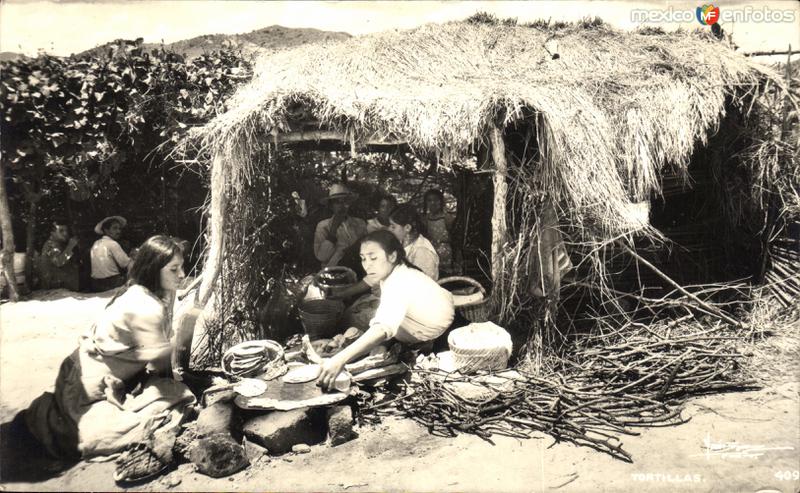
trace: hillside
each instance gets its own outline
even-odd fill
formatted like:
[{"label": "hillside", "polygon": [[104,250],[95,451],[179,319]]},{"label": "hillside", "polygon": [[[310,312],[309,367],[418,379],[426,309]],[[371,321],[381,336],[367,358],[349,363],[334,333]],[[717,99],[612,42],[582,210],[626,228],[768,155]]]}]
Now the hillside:
[{"label": "hillside", "polygon": [[0,62],[11,61],[24,57],[22,54],[14,52],[0,52]]},{"label": "hillside", "polygon": [[[165,48],[184,55],[188,58],[192,58],[206,52],[218,50],[228,43],[238,47],[246,54],[250,54],[263,50],[293,47],[300,45],[330,40],[348,39],[352,35],[342,32],[332,32],[309,28],[290,28],[274,25],[247,33],[230,35],[226,34],[215,34],[203,35],[188,39],[166,44]],[[24,55],[13,52],[1,52],[0,61],[14,60]],[[97,53],[106,50],[109,43],[86,50],[78,55]],[[145,43],[145,48],[150,49],[161,48],[161,43]]]},{"label": "hillside", "polygon": [[[290,28],[275,25],[243,34],[228,35],[222,34],[204,35],[189,39],[176,42],[166,45],[171,50],[183,54],[189,58],[199,55],[205,52],[218,49],[225,43],[233,43],[241,48],[246,53],[252,53],[260,50],[292,47],[300,45],[330,40],[346,39],[351,37],[348,33],[324,31],[308,28]],[[146,46],[156,48],[159,44],[146,44]]]}]

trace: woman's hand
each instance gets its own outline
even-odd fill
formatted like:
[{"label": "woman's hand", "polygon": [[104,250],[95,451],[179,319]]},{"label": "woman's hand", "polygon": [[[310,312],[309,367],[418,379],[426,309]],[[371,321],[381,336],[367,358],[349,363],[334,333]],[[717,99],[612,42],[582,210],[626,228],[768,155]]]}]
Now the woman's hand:
[{"label": "woman's hand", "polygon": [[328,359],[323,360],[322,365],[321,372],[317,382],[317,385],[321,386],[324,390],[328,391],[332,389],[336,378],[342,370],[346,361],[340,358],[336,355]]},{"label": "woman's hand", "polygon": [[340,352],[328,360],[323,360],[322,365],[321,373],[318,380],[318,385],[327,390],[334,388],[334,381],[347,362],[352,361],[367,354],[374,347],[388,339],[386,331],[384,326],[378,324],[371,327],[359,338]]}]

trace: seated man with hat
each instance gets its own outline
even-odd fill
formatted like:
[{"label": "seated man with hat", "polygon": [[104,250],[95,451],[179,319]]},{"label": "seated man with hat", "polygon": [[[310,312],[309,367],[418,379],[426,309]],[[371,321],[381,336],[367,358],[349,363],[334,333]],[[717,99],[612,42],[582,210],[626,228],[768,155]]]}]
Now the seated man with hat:
[{"label": "seated man with hat", "polygon": [[90,252],[91,256],[91,281],[93,291],[97,292],[109,290],[123,285],[126,279],[122,271],[128,268],[131,261],[118,242],[122,232],[127,223],[126,219],[121,216],[111,216],[103,219],[94,228],[95,233],[103,236],[93,244]]},{"label": "seated man with hat", "polygon": [[355,243],[368,232],[365,220],[347,215],[350,203],[355,196],[344,184],[335,184],[331,187],[328,197],[322,200],[329,205],[333,214],[331,218],[320,221],[316,227],[314,238],[314,252],[316,257],[321,263],[322,267],[338,265],[346,249]]},{"label": "seated man with hat", "polygon": [[51,289],[64,288],[73,291],[79,291],[79,277],[77,257],[74,250],[78,242],[77,238],[69,236],[67,222],[62,219],[55,219],[52,224],[52,229],[48,239],[44,244],[37,263],[37,269],[39,277],[39,288],[44,289]]}]

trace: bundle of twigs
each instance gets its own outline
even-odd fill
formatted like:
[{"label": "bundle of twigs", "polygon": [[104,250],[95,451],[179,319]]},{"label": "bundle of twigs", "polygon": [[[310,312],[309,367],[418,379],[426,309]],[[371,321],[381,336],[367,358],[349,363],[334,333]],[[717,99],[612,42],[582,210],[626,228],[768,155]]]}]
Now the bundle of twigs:
[{"label": "bundle of twigs", "polygon": [[[435,371],[408,385],[405,395],[397,402],[400,412],[427,427],[431,433],[444,436],[453,436],[458,432],[471,433],[491,442],[492,434],[527,439],[536,431],[551,435],[557,441],[566,441],[598,450],[628,462],[632,461],[630,454],[623,449],[618,435],[639,435],[627,428],[638,409],[645,407],[633,400],[617,396],[599,396],[589,389],[574,388],[567,382],[554,381],[528,374],[521,374],[521,378],[514,379],[511,389],[497,393],[496,397],[484,402],[477,402],[464,397],[449,387],[454,383],[471,381],[468,377],[444,378]],[[665,409],[663,413],[651,416],[652,422],[681,420],[679,414],[669,415],[667,407],[660,403],[645,401],[647,405]]]},{"label": "bundle of twigs", "polygon": [[[536,375],[523,369],[494,375],[491,379],[418,369],[399,397],[390,402],[395,405],[393,410],[424,425],[434,434],[453,435],[459,432],[472,433],[490,441],[493,434],[526,438],[537,432],[549,434],[557,441],[566,441],[607,453],[618,459],[631,462],[633,458],[622,448],[621,435],[638,435],[632,428],[647,426],[671,426],[689,421],[681,416],[682,405],[686,397],[704,393],[753,388],[755,383],[739,381],[735,369],[740,355],[734,346],[746,336],[721,324],[706,330],[696,324],[679,328],[679,324],[687,322],[685,318],[655,327],[631,322],[614,331],[590,337],[573,346],[570,359],[564,360],[545,375]],[[488,397],[481,400],[459,392],[457,385],[465,383],[486,388]],[[372,408],[386,410],[384,404]]]},{"label": "bundle of twigs", "polygon": [[741,331],[725,330],[725,326],[718,322],[714,326],[704,329],[698,326],[678,326],[692,317],[687,316],[666,324],[650,326],[634,322],[628,323],[619,330],[590,337],[583,341],[579,354],[581,362],[575,363],[577,370],[576,379],[585,384],[597,385],[602,391],[616,395],[633,394],[661,401],[667,401],[713,391],[736,389],[748,384],[736,381],[737,360],[744,356],[736,351],[736,343],[746,337]]},{"label": "bundle of twigs", "polygon": [[771,261],[771,267],[765,274],[766,287],[771,294],[784,306],[788,308],[794,305],[800,297],[800,240],[794,239],[787,236],[779,237],[770,243],[769,254]]}]

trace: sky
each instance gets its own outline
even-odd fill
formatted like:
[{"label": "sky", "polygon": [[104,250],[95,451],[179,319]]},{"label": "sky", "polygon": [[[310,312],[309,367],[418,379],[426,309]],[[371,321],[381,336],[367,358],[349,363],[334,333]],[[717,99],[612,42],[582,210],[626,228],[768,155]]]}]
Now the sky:
[{"label": "sky", "polygon": [[[571,21],[597,16],[620,29],[633,29],[643,23],[633,17],[633,11],[649,16],[647,24],[671,30],[677,28],[705,28],[692,15],[704,1],[545,1],[541,2],[499,1],[334,2],[222,1],[71,1],[49,2],[25,0],[0,0],[0,51],[12,51],[34,56],[40,49],[55,55],[69,55],[118,38],[134,39],[141,36],[147,42],[172,42],[204,34],[227,34],[242,33],[276,24],[288,27],[302,27],[345,32],[356,35],[391,29],[405,29],[432,22],[438,23],[462,19],[478,11],[490,12],[501,18],[514,17],[520,22],[544,19]],[[763,2],[730,1],[714,3],[720,8],[721,24],[743,51],[786,50],[791,43],[795,49],[800,48],[800,2],[778,0]],[[690,16],[682,22],[680,14]],[[721,17],[736,13],[736,18]]]}]

